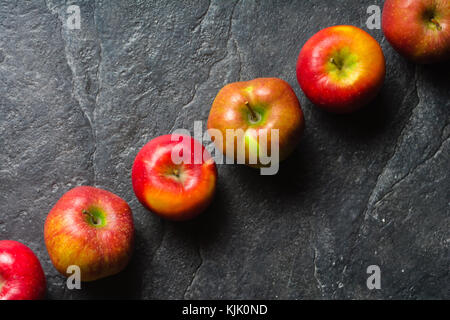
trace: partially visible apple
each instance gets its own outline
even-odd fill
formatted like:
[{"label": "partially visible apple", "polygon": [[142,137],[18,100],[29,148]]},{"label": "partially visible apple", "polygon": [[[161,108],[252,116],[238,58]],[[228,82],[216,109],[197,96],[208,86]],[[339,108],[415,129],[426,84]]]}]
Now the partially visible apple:
[{"label": "partially visible apple", "polygon": [[[135,159],[132,170],[132,183],[134,191],[138,199],[147,209],[164,218],[178,221],[192,219],[205,210],[212,200],[216,189],[217,173],[215,162],[202,144],[196,140],[186,135],[169,135],[158,137],[148,142],[138,153]],[[181,159],[174,160],[173,154],[179,155]]]},{"label": "partially visible apple", "polygon": [[44,273],[40,263],[38,259],[31,249],[19,242],[10,240],[0,240],[0,300],[37,300],[45,298],[46,286],[46,281]]},{"label": "partially visible apple", "polygon": [[430,63],[446,61],[450,59],[450,0],[385,0],[382,16],[382,28],[385,36],[390,43],[400,54],[413,61],[419,63]]},{"label": "partially visible apple", "polygon": [[118,196],[108,191],[93,187],[85,186],[80,186],[69,191],[62,196],[49,213],[45,222],[44,233],[46,247],[52,262],[56,269],[63,275],[68,276],[66,272],[68,267],[72,265],[79,266],[81,273],[81,281],[91,281],[113,275],[124,269],[128,263],[132,254],[134,235],[134,224],[131,210],[127,203]]},{"label": "partially visible apple", "polygon": [[[304,116],[298,99],[290,85],[284,80],[277,78],[259,78],[248,81],[231,83],[222,88],[216,96],[211,108],[207,124],[208,130],[217,130],[222,134],[222,139],[211,137],[217,148],[226,156],[239,162],[238,144],[245,146],[245,155],[241,155],[243,163],[258,168],[268,164],[262,164],[260,148],[263,134],[266,143],[267,154],[271,154],[272,138],[271,129],[278,129],[278,140],[276,144],[279,154],[279,159],[273,160],[281,161],[290,155],[298,144],[304,129]],[[238,135],[233,139],[227,139],[227,131],[236,133],[242,131],[243,135]]]},{"label": "partially visible apple", "polygon": [[385,76],[385,59],[381,48],[377,41],[366,32],[354,26],[342,25],[323,29],[314,35],[305,43],[299,55],[296,68],[298,81],[306,96],[317,106],[331,112],[338,113],[347,113],[352,112],[369,103],[381,89]]}]

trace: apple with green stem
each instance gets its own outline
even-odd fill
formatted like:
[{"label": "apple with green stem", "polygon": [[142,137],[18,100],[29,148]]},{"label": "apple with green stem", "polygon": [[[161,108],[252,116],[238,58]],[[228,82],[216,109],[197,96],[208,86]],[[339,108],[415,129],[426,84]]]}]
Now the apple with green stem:
[{"label": "apple with green stem", "polygon": [[132,255],[134,238],[134,224],[131,210],[127,203],[120,197],[108,191],[98,188],[86,186],[81,186],[73,189],[64,194],[58,201],[47,216],[44,228],[44,238],[48,253],[55,268],[63,275],[68,276],[67,270],[69,266],[74,265],[79,267],[81,272],[81,281],[92,281],[116,274],[126,267]]},{"label": "apple with green stem", "polygon": [[377,41],[366,32],[354,26],[342,25],[323,29],[314,35],[305,43],[299,55],[296,68],[298,82],[307,97],[317,106],[331,112],[338,113],[350,113],[369,103],[379,92],[383,84],[385,76],[385,59],[381,48]]},{"label": "apple with green stem", "polygon": [[239,163],[244,163],[250,166],[258,168],[269,165],[262,160],[262,154],[270,155],[275,149],[279,152],[278,159],[273,158],[269,160],[279,162],[288,157],[299,143],[305,125],[303,113],[298,99],[290,85],[284,80],[277,78],[259,78],[248,81],[235,82],[228,84],[221,89],[215,98],[210,111],[207,124],[209,132],[219,132],[220,139],[216,134],[210,134],[219,152]]},{"label": "apple with green stem", "polygon": [[413,62],[422,63],[429,63],[442,62],[450,59],[450,0],[385,0],[382,16],[382,27],[385,37],[394,48],[401,54]]},{"label": "apple with green stem", "polygon": [[212,157],[201,143],[189,136],[183,135],[170,134],[157,137],[148,142],[137,154],[132,169],[132,183],[135,194],[139,201],[148,209],[159,216],[169,220],[180,221],[192,219],[204,211],[212,201],[215,192],[217,179],[217,171],[215,163]]},{"label": "apple with green stem", "polygon": [[0,300],[37,300],[45,298],[46,286],[46,279],[41,265],[38,259],[31,249],[19,242],[10,240],[0,240]]}]

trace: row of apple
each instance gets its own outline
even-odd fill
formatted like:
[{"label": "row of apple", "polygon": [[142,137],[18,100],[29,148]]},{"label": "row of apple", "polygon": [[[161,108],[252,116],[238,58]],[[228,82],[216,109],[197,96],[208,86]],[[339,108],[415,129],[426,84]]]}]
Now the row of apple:
[{"label": "row of apple", "polygon": [[[95,187],[81,186],[68,191],[55,205],[47,216],[44,228],[44,240],[52,263],[61,274],[66,275],[68,267],[75,265],[81,269],[81,281],[92,281],[118,273],[126,267],[132,254],[134,235],[134,227],[131,209],[125,201],[113,193]],[[385,59],[381,48],[377,41],[364,31],[354,26],[334,26],[320,31],[308,40],[299,54],[296,70],[299,84],[306,96],[317,106],[331,112],[340,113],[353,112],[370,102],[382,87],[385,75]],[[213,159],[201,143],[189,137],[182,137],[178,140],[169,134],[153,139],[142,148],[137,155],[132,168],[132,185],[137,198],[145,207],[162,217],[173,220],[185,220],[193,218],[203,211],[213,199],[217,180],[217,169]],[[208,120],[208,128],[219,130],[225,136],[227,130],[241,130],[252,133],[243,137],[247,152],[252,142],[258,144],[260,132],[268,128],[277,129],[279,133],[280,160],[286,158],[294,149],[298,143],[304,127],[304,119],[300,104],[294,92],[287,82],[276,78],[265,78],[229,84],[220,90],[213,103]],[[385,36],[396,50],[411,60],[420,63],[429,63],[447,60],[450,56],[450,0],[387,0],[384,7],[382,25]],[[0,244],[0,299],[39,299],[45,296],[45,276],[39,261],[29,248],[17,241],[3,240]],[[236,147],[229,148],[223,141],[214,141],[219,149],[227,156],[236,156]],[[173,161],[173,151],[181,145],[186,151],[180,164]],[[200,155],[201,162],[194,161]],[[256,167],[263,165],[257,161]]]}]

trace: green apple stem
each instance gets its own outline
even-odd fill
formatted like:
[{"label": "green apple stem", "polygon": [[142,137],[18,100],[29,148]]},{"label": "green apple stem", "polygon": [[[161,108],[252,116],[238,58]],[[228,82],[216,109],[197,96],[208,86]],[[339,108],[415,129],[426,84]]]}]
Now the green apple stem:
[{"label": "green apple stem", "polygon": [[431,18],[430,21],[434,24],[436,25],[437,30],[441,31],[442,29],[442,27],[439,23],[435,18]]},{"label": "green apple stem", "polygon": [[248,101],[246,101],[245,104],[246,106],[249,110],[250,111],[252,120],[256,122],[257,120],[258,122],[258,117],[254,111],[250,106]]},{"label": "green apple stem", "polygon": [[343,66],[342,62],[338,61],[335,60],[337,59],[332,58],[331,57],[330,62],[333,64],[340,70],[341,70]]},{"label": "green apple stem", "polygon": [[82,213],[88,216],[91,222],[95,225],[98,225],[102,222],[100,221],[96,218],[96,217],[86,210],[83,210]]}]

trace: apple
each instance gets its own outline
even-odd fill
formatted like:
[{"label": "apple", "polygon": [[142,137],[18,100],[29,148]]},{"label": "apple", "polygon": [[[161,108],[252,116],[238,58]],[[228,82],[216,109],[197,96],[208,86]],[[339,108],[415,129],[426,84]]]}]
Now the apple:
[{"label": "apple", "polygon": [[[220,132],[222,138],[211,137],[219,151],[229,158],[233,158],[236,162],[244,163],[252,167],[260,168],[269,164],[262,161],[260,146],[268,150],[264,151],[270,155],[275,145],[279,153],[277,161],[281,161],[288,157],[298,144],[304,129],[304,116],[298,99],[290,85],[284,80],[277,78],[257,78],[252,80],[230,83],[223,87],[218,93],[213,102],[209,115],[207,125],[209,131],[215,130]],[[246,155],[239,155],[238,145],[244,146]],[[278,130],[278,142],[272,137],[272,129]],[[236,133],[236,136],[231,139],[227,138],[227,131]],[[265,145],[260,144],[264,135]],[[243,132],[240,136],[235,132]]]},{"label": "apple", "polygon": [[382,28],[385,36],[389,42],[400,54],[413,61],[419,63],[428,63],[441,62],[450,59],[450,0],[385,0],[382,16]]},{"label": "apple", "polygon": [[298,82],[307,97],[317,106],[331,112],[338,113],[350,113],[369,103],[381,89],[385,76],[385,59],[381,48],[377,41],[366,32],[356,26],[340,25],[323,29],[311,37],[302,48],[299,55],[296,68]]},{"label": "apple", "polygon": [[41,265],[38,259],[31,249],[19,242],[10,240],[0,240],[0,300],[37,300],[45,298],[46,288],[46,279]]},{"label": "apple", "polygon": [[[132,169],[132,185],[137,198],[146,208],[163,218],[176,221],[192,219],[205,210],[212,200],[216,189],[217,171],[215,163],[211,156],[201,143],[187,135],[169,135],[158,136],[149,142],[137,153]],[[178,154],[182,158],[174,160],[174,154]]]},{"label": "apple", "polygon": [[81,281],[92,281],[116,274],[126,267],[132,254],[134,238],[134,224],[131,210],[127,203],[118,196],[108,191],[88,186],[82,186],[71,189],[61,197],[51,210],[46,219],[44,229],[44,238],[48,253],[55,268],[63,275],[68,276],[67,268],[72,265],[79,266],[81,273]]}]

